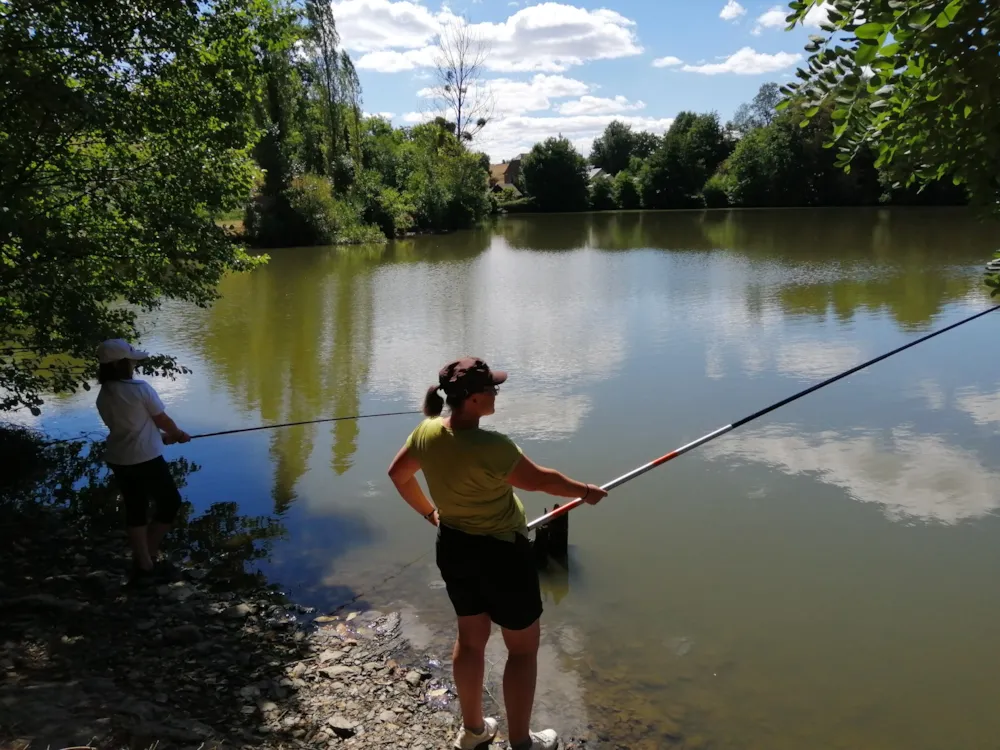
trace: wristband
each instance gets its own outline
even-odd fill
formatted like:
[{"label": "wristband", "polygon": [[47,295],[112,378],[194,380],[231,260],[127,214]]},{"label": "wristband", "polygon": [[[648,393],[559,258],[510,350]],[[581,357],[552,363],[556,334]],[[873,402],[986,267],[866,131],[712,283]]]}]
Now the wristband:
[{"label": "wristband", "polygon": [[437,510],[438,509],[434,508],[429,513],[422,515],[425,520],[430,518]]},{"label": "wristband", "polygon": [[589,496],[590,488],[590,484],[586,485],[586,492],[582,497],[581,499],[587,499],[585,498]]}]

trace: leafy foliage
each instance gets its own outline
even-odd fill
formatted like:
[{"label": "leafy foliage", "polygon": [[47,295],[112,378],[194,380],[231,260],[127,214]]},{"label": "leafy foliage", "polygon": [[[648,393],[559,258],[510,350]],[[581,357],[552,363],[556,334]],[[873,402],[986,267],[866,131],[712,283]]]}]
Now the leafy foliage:
[{"label": "leafy foliage", "polygon": [[751,102],[741,104],[735,112],[732,120],[727,127],[738,136],[743,136],[754,130],[766,127],[773,122],[777,114],[777,107],[782,99],[778,84],[770,82],[762,85]]},{"label": "leafy foliage", "polygon": [[592,165],[600,168],[613,177],[629,167],[632,158],[645,159],[658,147],[660,140],[656,135],[645,131],[636,132],[628,125],[616,119],[608,124],[601,136],[594,140],[589,160]]},{"label": "leafy foliage", "polygon": [[[973,204],[995,213],[1000,212],[1000,180],[996,167],[1000,153],[1000,112],[995,105],[995,83],[1000,75],[1000,7],[992,0],[839,0],[833,4],[823,28],[826,34],[810,37],[808,67],[797,72],[801,81],[783,88],[789,98],[783,105],[803,114],[803,126],[827,107],[832,107],[832,146],[838,147],[837,165],[848,171],[868,152],[875,153],[875,164],[895,188],[923,188],[946,179],[965,187]],[[789,29],[802,22],[819,0],[790,2]],[[1000,293],[1000,278],[992,276],[987,283]]]},{"label": "leafy foliage", "polygon": [[[257,98],[259,32],[268,8],[263,0],[219,0],[211,3],[165,2],[154,5],[113,0],[99,3],[65,0],[42,3],[14,0],[0,6],[0,55],[5,79],[0,91],[0,324],[5,341],[0,354],[0,409],[40,406],[42,392],[74,390],[86,383],[97,341],[110,336],[138,337],[135,308],[154,309],[166,297],[207,305],[214,299],[216,282],[227,271],[249,269],[255,264],[212,218],[237,208],[249,197],[255,172],[250,150],[260,135],[252,117]],[[178,371],[173,360],[160,360],[167,372]]]},{"label": "leafy foliage", "polygon": [[702,192],[705,205],[708,208],[724,208],[730,206],[730,194],[732,193],[733,179],[729,174],[718,172],[707,181]]},{"label": "leafy foliage", "polygon": [[[992,90],[1000,74],[1000,7],[988,0],[837,0],[824,27],[828,35],[811,37],[808,68],[799,72],[800,81],[783,89],[791,104],[802,111],[806,122],[828,105],[833,105],[833,142],[839,147],[838,164],[845,167],[871,147],[877,155],[876,164],[902,185],[925,185],[947,177],[967,186],[975,201],[995,208],[1000,200],[1000,184],[994,167],[1000,154],[1000,117]],[[791,3],[790,25],[800,23],[818,0]]]},{"label": "leafy foliage", "polygon": [[[266,174],[259,197],[250,205],[244,226],[253,244],[268,247],[308,244],[368,242],[378,239],[372,228],[376,226],[384,237],[391,238],[413,231],[441,231],[470,226],[491,211],[485,183],[489,162],[483,155],[470,153],[462,140],[454,139],[454,126],[442,117],[411,129],[394,129],[385,119],[360,117],[360,92],[347,54],[337,50],[339,38],[327,4],[308,2],[304,16],[288,6],[275,11],[267,57],[261,125],[266,135],[256,151]],[[312,52],[305,60],[297,51],[303,43]],[[317,180],[329,182],[333,190],[321,188]]]},{"label": "leafy foliage", "polygon": [[536,144],[525,158],[522,167],[525,185],[541,211],[570,211],[585,210],[589,205],[589,194],[586,161],[577,151],[569,140],[564,137],[551,137],[542,143]]},{"label": "leafy foliage", "polygon": [[610,210],[616,207],[613,194],[613,183],[611,179],[605,175],[600,175],[591,181],[589,188],[590,208],[596,211]]},{"label": "leafy foliage", "polygon": [[728,155],[729,147],[717,115],[713,113],[700,115],[690,112],[683,112],[678,115],[657,149],[645,163],[639,175],[639,187],[643,208],[687,208],[701,204],[701,190],[708,179]]},{"label": "leafy foliage", "polygon": [[621,171],[614,179],[612,193],[614,202],[617,207],[624,210],[633,210],[641,207],[641,201],[636,181],[636,177],[631,170]]}]

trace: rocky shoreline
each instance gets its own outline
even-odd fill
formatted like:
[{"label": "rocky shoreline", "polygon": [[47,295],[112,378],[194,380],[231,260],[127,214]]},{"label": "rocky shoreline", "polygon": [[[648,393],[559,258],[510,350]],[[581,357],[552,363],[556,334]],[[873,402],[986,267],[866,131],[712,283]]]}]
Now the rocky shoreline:
[{"label": "rocky shoreline", "polygon": [[[183,580],[139,590],[125,586],[126,545],[123,531],[91,529],[63,510],[39,506],[5,512],[2,522],[9,541],[0,546],[0,672],[0,748],[156,748],[163,750],[196,748],[386,747],[428,750],[450,747],[459,723],[454,689],[447,668],[431,654],[417,653],[403,636],[400,615],[373,611],[321,615],[290,602],[269,585],[227,591],[207,567],[183,567]],[[564,738],[561,748],[595,747],[593,740]]]}]

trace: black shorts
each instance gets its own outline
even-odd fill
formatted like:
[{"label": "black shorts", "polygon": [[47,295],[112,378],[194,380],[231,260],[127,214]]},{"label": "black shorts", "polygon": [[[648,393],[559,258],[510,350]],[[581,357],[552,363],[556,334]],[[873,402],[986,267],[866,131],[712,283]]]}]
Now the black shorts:
[{"label": "black shorts", "polygon": [[126,522],[127,527],[145,526],[149,520],[149,501],[151,497],[154,502],[153,521],[168,524],[175,520],[182,501],[179,491],[164,458],[160,456],[145,462],[131,465],[108,464],[114,475],[124,502]]},{"label": "black shorts", "polygon": [[441,525],[438,532],[436,547],[436,561],[456,613],[460,617],[487,613],[495,624],[510,630],[522,630],[533,624],[542,614],[542,604],[538,574],[530,542],[518,533],[514,542],[507,542],[491,536],[469,534]]}]

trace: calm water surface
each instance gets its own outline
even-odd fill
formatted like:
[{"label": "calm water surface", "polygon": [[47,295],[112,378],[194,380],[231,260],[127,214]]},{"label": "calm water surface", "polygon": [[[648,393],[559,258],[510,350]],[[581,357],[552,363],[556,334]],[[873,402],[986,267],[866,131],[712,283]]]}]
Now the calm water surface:
[{"label": "calm water surface", "polygon": [[[988,317],[864,371],[624,486],[601,505],[571,515],[571,564],[548,574],[538,716],[567,732],[593,722],[630,747],[913,750],[995,748],[1000,737],[1000,588],[1000,373],[995,320]],[[491,425],[512,435],[529,455],[587,481],[601,482],[793,392],[990,304],[980,272],[996,245],[996,229],[947,210],[827,211],[509,217],[490,230],[403,242],[374,250],[297,249],[274,252],[267,268],[224,281],[221,301],[208,311],[172,304],[147,321],[149,347],[178,354],[194,375],[156,383],[176,420],[191,433],[336,415],[416,408],[442,362],[472,352],[513,373]],[[395,495],[384,470],[417,418],[405,417],[276,430],[207,440],[168,450],[200,463],[184,492],[197,508],[235,500],[244,514],[277,516],[285,532],[261,567],[304,602],[330,608],[362,592],[365,606],[403,608],[415,640],[443,646],[452,614],[429,555],[387,582],[382,580],[430,549],[434,532]],[[43,426],[65,435],[100,429],[89,393],[51,403]],[[525,495],[532,518],[552,500]]]}]

